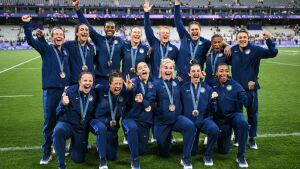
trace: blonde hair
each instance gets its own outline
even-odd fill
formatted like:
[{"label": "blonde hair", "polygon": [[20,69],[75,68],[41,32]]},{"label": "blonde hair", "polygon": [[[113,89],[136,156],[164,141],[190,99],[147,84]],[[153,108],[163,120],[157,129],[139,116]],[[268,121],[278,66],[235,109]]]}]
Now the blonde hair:
[{"label": "blonde hair", "polygon": [[[160,65],[160,69],[162,69],[162,67],[168,63],[170,63],[174,66],[172,67],[175,67],[175,63],[174,60],[167,58],[163,59],[161,59]],[[159,79],[161,76],[161,71],[159,71]]]}]

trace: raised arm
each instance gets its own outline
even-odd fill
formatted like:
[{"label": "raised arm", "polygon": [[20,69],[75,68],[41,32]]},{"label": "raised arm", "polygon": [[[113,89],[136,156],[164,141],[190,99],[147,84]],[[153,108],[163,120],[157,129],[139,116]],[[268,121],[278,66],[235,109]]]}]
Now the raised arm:
[{"label": "raised arm", "polygon": [[90,35],[91,38],[94,43],[97,43],[99,38],[100,38],[104,37],[96,31],[90,24],[89,22],[85,17],[82,11],[79,6],[79,0],[76,0],[72,2],[73,4],[74,9],[75,9],[80,23],[86,24],[89,27]]},{"label": "raised arm", "polygon": [[265,40],[268,47],[268,49],[262,48],[263,47],[258,47],[259,52],[258,54],[261,59],[272,58],[276,57],[278,53],[278,48],[277,50],[276,46],[274,42],[272,42],[270,33],[268,32],[264,32],[263,35],[263,39]]},{"label": "raised arm", "polygon": [[182,19],[181,13],[180,11],[180,7],[181,1],[179,0],[175,0],[174,13],[174,19],[175,25],[177,29],[178,35],[179,33],[179,37],[182,39],[185,36],[189,36],[189,35],[183,24]]},{"label": "raised arm", "polygon": [[28,44],[38,51],[41,55],[42,57],[43,49],[43,43],[42,43],[37,40],[33,38],[32,34],[32,30],[30,26],[31,17],[28,15],[24,15],[23,17],[22,15],[23,26],[26,40]]},{"label": "raised arm", "polygon": [[152,27],[151,29],[150,13],[151,10],[153,5],[150,6],[149,1],[147,0],[145,0],[145,3],[143,7],[144,9],[144,26],[146,37],[151,47],[152,46],[153,46],[155,42],[156,38],[154,34]]}]

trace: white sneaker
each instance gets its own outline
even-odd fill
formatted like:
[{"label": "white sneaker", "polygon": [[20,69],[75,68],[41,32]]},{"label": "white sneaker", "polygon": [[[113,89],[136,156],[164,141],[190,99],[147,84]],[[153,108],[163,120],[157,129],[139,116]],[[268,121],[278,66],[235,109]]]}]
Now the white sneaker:
[{"label": "white sneaker", "polygon": [[239,147],[239,143],[237,142],[233,142],[232,145],[236,147]]},{"label": "white sneaker", "polygon": [[236,161],[239,165],[240,168],[248,168],[248,164],[245,158],[237,158]]},{"label": "white sneaker", "polygon": [[207,135],[204,139],[203,145],[204,144],[206,147],[207,143],[207,139],[208,141]]},{"label": "white sneaker", "polygon": [[52,155],[44,155],[42,159],[40,160],[40,164],[43,165],[49,164],[49,163],[52,159]]},{"label": "white sneaker", "polygon": [[128,145],[128,141],[127,141],[126,137],[124,137],[123,142],[124,145]]},{"label": "white sneaker", "polygon": [[90,144],[88,144],[87,147],[88,150],[92,149],[92,145]]},{"label": "white sneaker", "polygon": [[182,158],[180,162],[180,163],[183,167],[183,169],[193,169],[192,164],[191,165],[190,161],[184,161]]},{"label": "white sneaker", "polygon": [[250,138],[249,141],[250,150],[251,149],[258,149],[258,147],[254,138]]},{"label": "white sneaker", "polygon": [[150,141],[151,143],[155,143],[157,140],[152,136]]},{"label": "white sneaker", "polygon": [[99,166],[99,169],[108,169],[108,166],[106,165],[102,166]]},{"label": "white sneaker", "polygon": [[176,143],[176,139],[173,135],[171,141],[172,144]]},{"label": "white sneaker", "polygon": [[208,156],[204,156],[203,159],[205,167],[206,166],[213,166],[213,162],[212,158]]}]

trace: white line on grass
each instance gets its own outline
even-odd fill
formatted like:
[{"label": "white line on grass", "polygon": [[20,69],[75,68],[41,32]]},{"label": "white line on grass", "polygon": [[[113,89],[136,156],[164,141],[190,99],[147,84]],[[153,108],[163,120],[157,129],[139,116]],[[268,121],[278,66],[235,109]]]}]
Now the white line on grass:
[{"label": "white line on grass", "polygon": [[[33,150],[37,150],[42,148],[39,146],[25,146],[23,147],[3,147],[1,148],[0,146],[0,152],[11,151],[16,151]],[[296,136],[300,136],[300,132],[296,132],[294,133],[282,133],[266,134],[259,135],[256,137],[261,138],[266,138],[281,137]],[[182,142],[182,138],[177,138],[176,141],[178,142]]]},{"label": "white line on grass", "polygon": [[[12,69],[21,70],[37,70],[42,68],[14,68]],[[6,68],[1,68],[4,69],[8,69]]]},{"label": "white line on grass", "polygon": [[274,64],[283,65],[290,66],[294,66],[299,67],[300,65],[298,64],[293,64],[283,63],[271,61],[265,61],[265,62]]},{"label": "white line on grass", "polygon": [[5,72],[15,68],[16,67],[17,67],[29,62],[38,58],[40,58],[40,56],[36,56],[38,57],[33,58],[18,64],[6,69],[2,71],[0,71],[0,75],[1,74]]},{"label": "white line on grass", "polygon": [[0,96],[0,98],[11,98],[24,97],[31,97],[34,95],[7,95],[5,96]]}]

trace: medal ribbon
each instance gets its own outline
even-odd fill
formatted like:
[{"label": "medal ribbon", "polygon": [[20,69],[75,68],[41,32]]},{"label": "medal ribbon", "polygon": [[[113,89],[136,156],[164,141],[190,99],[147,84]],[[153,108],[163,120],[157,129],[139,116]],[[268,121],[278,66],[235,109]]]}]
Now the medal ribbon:
[{"label": "medal ribbon", "polygon": [[83,53],[80,43],[78,41],[78,45],[80,53],[81,58],[83,65],[86,65],[86,60],[87,52],[87,48],[88,47],[84,46],[84,51]]},{"label": "medal ribbon", "polygon": [[60,72],[63,72],[64,65],[63,56],[61,60],[60,57],[55,47],[54,46],[53,44],[52,47],[56,55],[60,70]]},{"label": "medal ribbon", "polygon": [[195,58],[196,53],[199,45],[200,39],[198,39],[196,45],[196,46],[193,50],[193,43],[191,39],[190,46],[191,59],[194,60]]},{"label": "medal ribbon", "polygon": [[114,54],[115,48],[115,44],[113,40],[113,42],[112,49],[111,49],[109,44],[108,41],[109,40],[104,41],[106,42],[106,46],[109,56],[109,61],[112,61],[112,58]]},{"label": "medal ribbon", "polygon": [[135,66],[136,59],[137,55],[138,48],[136,48],[135,52],[133,48],[131,48],[131,56],[132,68],[136,67]]},{"label": "medal ribbon", "polygon": [[115,120],[116,112],[118,105],[118,98],[120,97],[117,97],[117,98],[114,109],[113,110],[112,98],[111,93],[112,92],[108,91],[109,103],[110,107],[111,115],[112,120]]},{"label": "medal ribbon", "polygon": [[[166,88],[168,96],[170,103],[170,104],[174,104],[174,100],[173,95],[174,91],[173,93],[173,86],[172,89],[172,96],[168,86],[165,81],[163,81],[164,85]],[[172,87],[172,84],[171,85]]]},{"label": "medal ribbon", "polygon": [[169,49],[168,51],[169,47],[169,44],[167,44],[166,48],[166,52],[164,53],[162,44],[160,44],[160,45],[161,59],[165,59],[168,55]]},{"label": "medal ribbon", "polygon": [[86,119],[85,118],[87,111],[89,103],[90,94],[88,94],[85,104],[83,101],[80,94],[80,91],[78,90],[80,105],[80,111],[82,112],[80,112],[82,119]]},{"label": "medal ribbon", "polygon": [[192,83],[191,82],[190,87],[192,98],[193,106],[194,110],[197,110],[200,96],[201,84],[200,82],[199,85],[197,89],[197,95],[196,99],[195,96]]},{"label": "medal ribbon", "polygon": [[216,64],[218,59],[217,54],[215,54],[215,59],[214,56],[214,51],[212,51],[211,56],[211,66],[213,74],[215,73]]},{"label": "medal ribbon", "polygon": [[145,95],[145,90],[144,86],[142,82],[140,82],[141,87],[143,95]]}]

